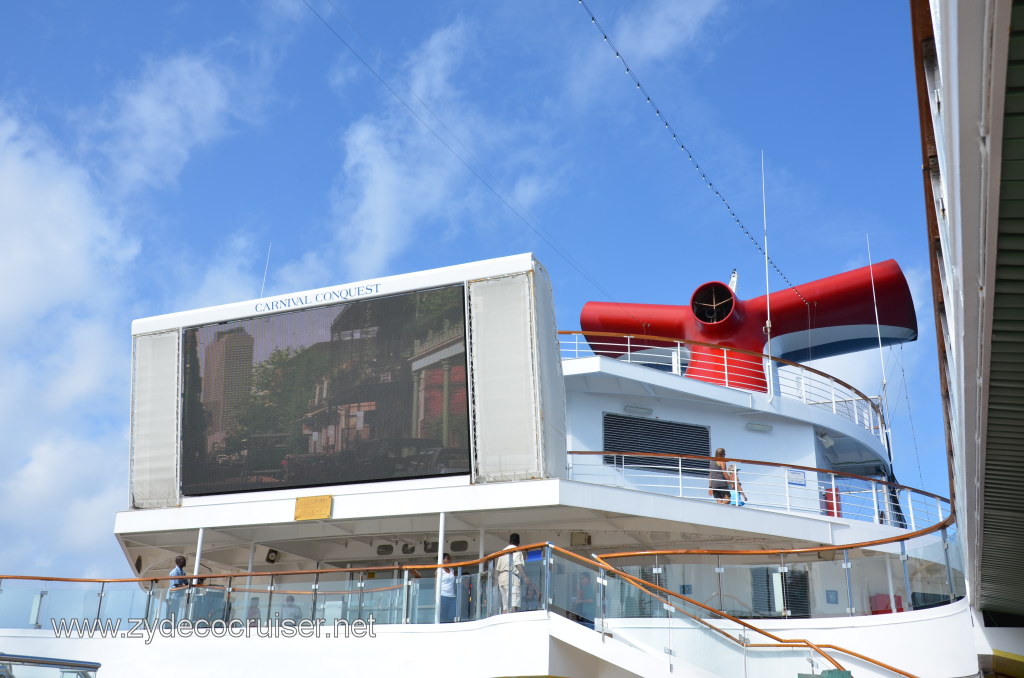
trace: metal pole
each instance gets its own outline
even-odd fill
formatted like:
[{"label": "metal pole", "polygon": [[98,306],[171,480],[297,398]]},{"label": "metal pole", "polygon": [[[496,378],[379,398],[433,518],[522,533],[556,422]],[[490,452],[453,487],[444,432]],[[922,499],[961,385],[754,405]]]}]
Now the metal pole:
[{"label": "metal pole", "polygon": [[99,620],[102,610],[102,606],[105,590],[105,582],[101,582],[101,588],[98,594],[98,602],[97,606],[96,619]]},{"label": "metal pole", "polygon": [[873,513],[872,522],[879,523],[880,521],[878,520],[879,512],[877,497],[877,485],[873,479],[871,482],[871,488],[873,503]]},{"label": "metal pole", "polygon": [[550,593],[551,585],[551,579],[553,562],[551,544],[546,543],[544,553],[544,567],[542,574],[544,578],[543,587],[543,609],[548,610],[551,603]]},{"label": "metal pole", "polygon": [[905,591],[908,599],[904,604],[904,609],[909,610],[913,609],[912,601],[910,599],[912,589],[911,588],[908,563],[908,558],[905,541],[900,541],[901,553],[901,560],[903,564],[904,579]]},{"label": "metal pole", "polygon": [[[200,570],[200,565],[203,547],[205,530],[205,527],[200,527],[198,535],[196,551],[193,575],[198,577]],[[250,571],[252,566],[250,561]]]},{"label": "metal pole", "polygon": [[[475,619],[481,619],[481,614],[483,573],[484,563],[480,562],[478,566],[478,571],[476,576],[477,582],[475,600]],[[478,559],[482,560],[484,553],[484,530],[479,528],[478,539]]]},{"label": "metal pole", "polygon": [[[437,551],[437,565],[443,565],[443,552],[445,540],[445,520],[446,516],[445,512],[439,512],[438,546]],[[440,623],[441,576],[442,568],[438,567],[435,571],[435,600],[434,623]]]},{"label": "metal pole", "polygon": [[[906,490],[907,503],[908,507],[910,522],[910,527],[911,531],[916,531],[915,517],[913,507],[913,496],[910,490]],[[908,595],[909,593],[909,587],[908,589]]]},{"label": "metal pole", "polygon": [[848,608],[847,609],[849,616],[853,616],[855,614],[855,610],[853,602],[853,595],[850,570],[851,566],[848,549],[844,549],[843,554],[844,558],[843,567],[845,574],[847,589]]},{"label": "metal pole", "polygon": [[954,601],[955,597],[953,586],[953,581],[952,570],[949,555],[947,533],[947,528],[943,527],[941,531],[942,539],[942,547],[946,566],[947,578],[947,589],[950,602]]}]

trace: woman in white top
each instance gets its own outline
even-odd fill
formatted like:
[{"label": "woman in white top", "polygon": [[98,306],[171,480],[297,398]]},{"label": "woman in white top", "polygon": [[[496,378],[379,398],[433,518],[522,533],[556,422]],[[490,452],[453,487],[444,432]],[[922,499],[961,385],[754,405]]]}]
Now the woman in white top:
[{"label": "woman in white top", "polygon": [[[456,574],[450,566],[448,567],[442,567],[440,571],[440,599],[441,603],[440,612],[440,620],[443,624],[455,621],[456,605]],[[446,565],[450,565],[451,561],[451,557],[449,553],[444,553],[442,562]]]}]

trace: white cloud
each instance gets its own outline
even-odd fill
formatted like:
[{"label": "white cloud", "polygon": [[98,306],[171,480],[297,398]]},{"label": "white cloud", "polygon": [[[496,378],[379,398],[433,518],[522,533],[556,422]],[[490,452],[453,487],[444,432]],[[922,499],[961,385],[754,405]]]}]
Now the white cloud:
[{"label": "white cloud", "polygon": [[115,183],[124,193],[144,187],[163,187],[174,182],[194,149],[224,134],[230,121],[234,76],[210,59],[192,55],[182,55],[167,60],[150,62],[139,79],[122,85],[100,115],[92,131],[95,145],[106,155],[113,169]]},{"label": "white cloud", "polygon": [[0,338],[0,345],[17,339],[31,327],[28,323],[39,320],[56,307],[96,304],[96,289],[106,276],[130,260],[136,252],[136,245],[122,234],[118,226],[94,197],[92,184],[87,174],[60,154],[42,131],[23,121],[0,106],[0,250],[5,253],[4,265],[0,267],[0,288],[18,293],[7,295],[5,301],[5,328]]},{"label": "white cloud", "polygon": [[720,0],[695,0],[687,2],[679,2],[675,0],[658,0],[645,7],[624,16],[616,30],[616,43],[623,49],[628,48],[628,58],[631,63],[639,64],[646,61],[664,59],[674,56],[676,52],[699,42],[704,26],[722,7]]},{"label": "white cloud", "polygon": [[[5,351],[4,378],[0,384],[0,429],[5,433],[0,448],[0,519],[7,542],[7,562],[30,568],[70,567],[59,554],[82,547],[85,559],[110,550],[110,514],[126,504],[126,440],[111,432],[123,419],[128,394],[128,340],[115,330],[126,288],[123,284],[138,247],[98,198],[89,174],[62,154],[46,133],[0,105],[0,250],[8,254],[0,271],[0,282],[8,291],[0,348]],[[40,534],[47,534],[45,548],[40,545]]]}]

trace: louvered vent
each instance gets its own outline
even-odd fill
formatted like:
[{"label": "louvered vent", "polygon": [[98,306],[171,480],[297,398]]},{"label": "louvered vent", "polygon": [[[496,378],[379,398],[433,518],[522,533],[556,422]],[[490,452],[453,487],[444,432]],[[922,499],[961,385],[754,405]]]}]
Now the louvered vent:
[{"label": "louvered vent", "polygon": [[[681,455],[693,455],[710,456],[710,439],[708,427],[661,420],[632,417],[610,413],[604,413],[604,450],[619,452],[648,452]],[[667,458],[626,456],[621,463],[630,467],[646,467],[656,470],[676,471],[681,466],[684,472],[704,474],[708,472],[708,462],[694,459],[673,460]],[[604,464],[616,465],[616,456],[604,455]]]}]

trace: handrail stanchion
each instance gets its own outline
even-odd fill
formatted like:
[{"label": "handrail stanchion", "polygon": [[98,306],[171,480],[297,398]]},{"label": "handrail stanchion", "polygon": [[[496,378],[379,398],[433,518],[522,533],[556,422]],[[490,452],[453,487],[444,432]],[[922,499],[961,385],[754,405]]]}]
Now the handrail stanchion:
[{"label": "handrail stanchion", "polygon": [[[310,619],[312,620],[316,619],[316,611],[320,573],[317,571],[314,575],[314,579],[312,585],[311,607],[310,614]],[[319,568],[319,561],[316,566]]]},{"label": "handrail stanchion", "polygon": [[953,584],[953,578],[948,546],[947,529],[948,528],[944,527],[941,529],[942,547],[946,567],[947,579],[947,588],[949,600],[952,603],[955,599],[955,594]]},{"label": "handrail stanchion", "polygon": [[855,609],[853,601],[853,593],[850,570],[851,568],[851,563],[849,559],[849,553],[848,549],[843,549],[843,567],[845,574],[847,589],[848,606],[847,611],[848,615],[852,617],[855,613]]},{"label": "handrail stanchion", "polygon": [[830,379],[829,382],[830,383],[831,397],[832,411],[835,415],[837,412],[836,398],[835,391],[835,384],[834,380]]},{"label": "handrail stanchion", "polygon": [[805,370],[801,369],[799,370],[800,378],[801,396],[802,402],[807,403],[806,382],[806,375]]},{"label": "handrail stanchion", "polygon": [[788,469],[782,467],[783,476],[782,474],[783,479],[785,498],[785,507],[787,512],[791,512],[791,506],[790,485],[788,479]]},{"label": "handrail stanchion", "polygon": [[871,522],[876,523],[880,523],[879,518],[879,513],[877,493],[877,484],[873,479],[871,482],[871,488],[873,503],[873,517]]},{"label": "handrail stanchion", "polygon": [[906,502],[908,507],[910,523],[910,528],[912,532],[916,531],[915,516],[913,508],[913,495],[909,489],[905,490]]},{"label": "handrail stanchion", "polygon": [[936,502],[938,511],[938,518],[937,522],[941,522],[943,520],[942,509],[942,501],[940,498],[936,498]]},{"label": "handrail stanchion", "polygon": [[627,359],[626,362],[629,363],[631,362],[631,336],[627,334],[626,339],[627,350],[626,355]]},{"label": "handrail stanchion", "polygon": [[908,599],[905,604],[908,611],[913,609],[913,604],[911,598],[911,594],[912,590],[909,573],[909,557],[907,553],[906,545],[906,541],[901,541],[900,544],[901,551],[900,556],[903,566],[904,578],[904,586]]},{"label": "handrail stanchion", "polygon": [[410,596],[409,594],[410,590],[409,570],[403,568],[402,572],[403,576],[402,591],[403,591],[402,602],[402,624],[410,624],[409,602]]},{"label": "handrail stanchion", "polygon": [[147,593],[146,607],[144,616],[148,620],[152,621],[150,615],[152,604],[153,592],[156,581],[151,579]]},{"label": "handrail stanchion", "polygon": [[728,349],[723,348],[722,355],[723,368],[725,381],[725,384],[728,388],[729,384],[728,356],[727,352]]},{"label": "handrail stanchion", "polygon": [[678,497],[682,498],[683,494],[683,485],[682,462],[682,458],[678,458],[677,461],[678,492]]},{"label": "handrail stanchion", "polygon": [[544,578],[543,585],[542,606],[545,611],[549,610],[551,602],[551,582],[553,563],[552,551],[550,542],[545,544],[544,553],[544,566],[542,573]]},{"label": "handrail stanchion", "polygon": [[101,582],[101,587],[98,593],[98,599],[96,615],[96,620],[99,621],[101,614],[102,610],[102,606],[105,593],[105,586],[106,582]]}]

